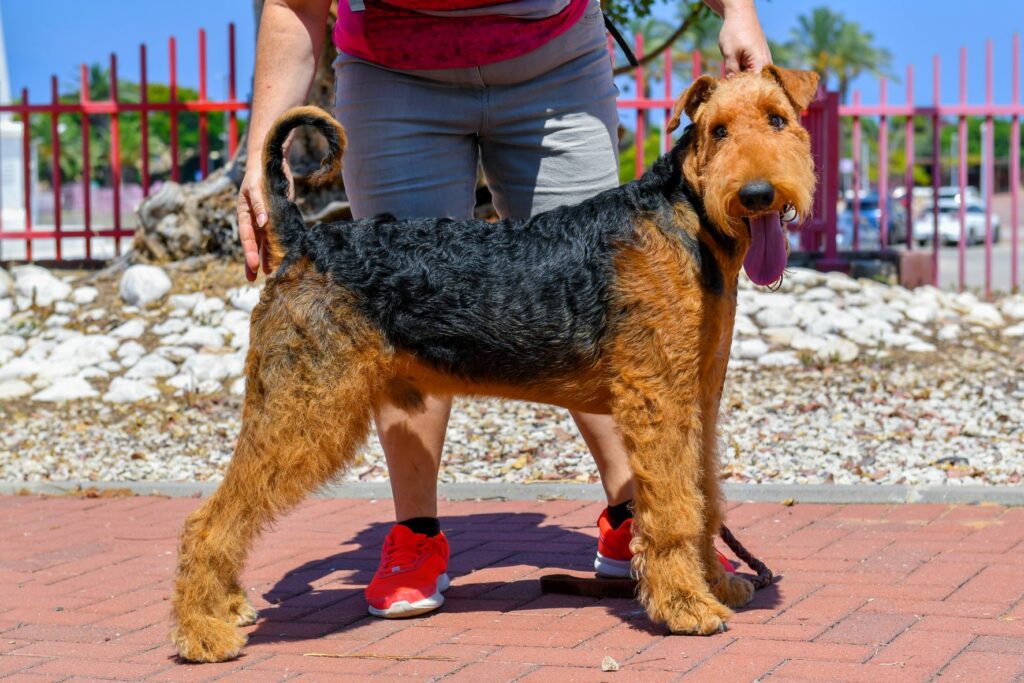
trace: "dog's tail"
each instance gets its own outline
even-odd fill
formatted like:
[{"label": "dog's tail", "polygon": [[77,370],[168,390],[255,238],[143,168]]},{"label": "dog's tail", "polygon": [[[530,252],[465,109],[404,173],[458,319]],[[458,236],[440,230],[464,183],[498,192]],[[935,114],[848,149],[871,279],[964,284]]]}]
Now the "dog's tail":
[{"label": "dog's tail", "polygon": [[289,180],[285,173],[285,144],[291,131],[302,125],[314,126],[324,137],[328,146],[328,152],[321,161],[321,167],[308,177],[306,181],[315,186],[325,182],[340,172],[343,151],[346,145],[346,138],[343,127],[332,117],[318,107],[306,106],[290,109],[276,120],[266,137],[263,153],[264,167],[263,185],[264,195],[269,205],[265,248],[269,250],[269,262],[272,269],[276,269],[286,255],[300,244],[306,229],[300,210],[289,198]]}]

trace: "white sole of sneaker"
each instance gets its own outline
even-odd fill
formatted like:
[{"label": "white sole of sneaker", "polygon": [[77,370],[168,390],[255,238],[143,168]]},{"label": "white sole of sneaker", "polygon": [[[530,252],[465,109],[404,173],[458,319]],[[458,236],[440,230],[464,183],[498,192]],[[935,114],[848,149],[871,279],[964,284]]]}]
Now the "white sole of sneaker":
[{"label": "white sole of sneaker", "polygon": [[607,578],[629,578],[632,576],[631,567],[631,562],[627,560],[617,560],[605,557],[599,552],[595,556],[594,566],[597,576]]},{"label": "white sole of sneaker", "polygon": [[388,609],[383,610],[368,605],[368,610],[371,615],[384,618],[406,618],[421,615],[437,609],[445,602],[442,593],[450,587],[450,579],[447,573],[442,573],[437,580],[435,593],[429,597],[412,603],[403,600],[392,604]]}]

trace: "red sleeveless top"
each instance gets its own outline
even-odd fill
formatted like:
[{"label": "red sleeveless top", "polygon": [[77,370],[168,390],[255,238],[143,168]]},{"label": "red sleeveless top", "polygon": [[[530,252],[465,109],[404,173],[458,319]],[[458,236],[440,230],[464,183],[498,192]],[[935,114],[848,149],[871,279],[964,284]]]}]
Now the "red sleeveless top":
[{"label": "red sleeveless top", "polygon": [[[365,0],[365,10],[352,12],[348,0],[338,2],[338,18],[333,31],[333,40],[338,49],[350,55],[390,68],[409,70],[460,68],[480,66],[520,56],[535,49],[568,30],[585,12],[590,0],[572,0],[559,12],[542,18],[526,18],[503,14],[479,14],[469,11],[496,4],[485,0]],[[425,12],[454,13],[442,16]],[[507,7],[508,2],[497,1]]]}]

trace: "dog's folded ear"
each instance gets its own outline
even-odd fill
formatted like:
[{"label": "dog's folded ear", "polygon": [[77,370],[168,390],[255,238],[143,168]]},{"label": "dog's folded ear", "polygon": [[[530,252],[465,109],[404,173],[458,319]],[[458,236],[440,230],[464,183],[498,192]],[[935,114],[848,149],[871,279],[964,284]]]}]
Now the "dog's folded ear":
[{"label": "dog's folded ear", "polygon": [[670,133],[677,129],[680,123],[680,118],[683,111],[693,121],[698,110],[710,97],[717,86],[717,79],[706,75],[697,79],[677,100],[674,105],[671,117],[667,125],[667,132]]},{"label": "dog's folded ear", "polygon": [[782,87],[798,113],[804,111],[816,96],[819,80],[819,75],[813,71],[787,69],[771,65],[764,66],[761,72],[764,77],[772,80]]}]

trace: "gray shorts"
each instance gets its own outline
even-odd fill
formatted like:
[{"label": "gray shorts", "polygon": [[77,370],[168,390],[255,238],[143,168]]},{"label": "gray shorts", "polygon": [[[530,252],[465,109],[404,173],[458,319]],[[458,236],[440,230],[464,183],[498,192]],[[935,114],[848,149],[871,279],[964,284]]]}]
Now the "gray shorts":
[{"label": "gray shorts", "polygon": [[478,161],[493,196],[495,208],[502,217],[523,218],[558,206],[572,204],[618,185],[616,96],[602,18],[596,1],[581,19],[565,33],[524,56],[480,67],[424,71],[390,70],[342,53],[334,63],[336,78],[336,117],[345,127],[348,139],[343,168],[344,181],[355,218],[386,212],[402,217],[436,217],[467,218],[473,216]]}]

